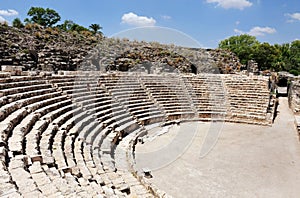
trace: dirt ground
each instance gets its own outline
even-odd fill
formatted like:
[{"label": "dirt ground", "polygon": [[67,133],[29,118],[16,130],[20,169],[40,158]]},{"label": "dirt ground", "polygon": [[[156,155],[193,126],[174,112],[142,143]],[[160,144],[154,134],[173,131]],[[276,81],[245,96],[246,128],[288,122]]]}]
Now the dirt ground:
[{"label": "dirt ground", "polygon": [[[152,172],[153,178],[149,179],[153,184],[173,197],[287,197],[300,197],[300,145],[294,123],[294,118],[292,113],[288,107],[287,98],[280,98],[280,104],[278,108],[278,115],[272,127],[241,124],[225,123],[214,147],[208,154],[201,158],[200,153],[207,132],[211,123],[184,123],[180,126],[175,126],[169,129],[169,132],[162,135],[152,141],[137,145],[136,152],[137,166],[143,168],[154,161],[159,161],[163,163],[150,166]],[[172,143],[177,141],[176,137],[185,138],[186,147],[174,147]],[[143,159],[139,153],[147,154],[151,153],[155,155]],[[176,155],[170,154],[177,150]],[[184,133],[188,135],[180,137]],[[196,133],[191,133],[196,129]],[[166,160],[168,157],[173,159]]]}]

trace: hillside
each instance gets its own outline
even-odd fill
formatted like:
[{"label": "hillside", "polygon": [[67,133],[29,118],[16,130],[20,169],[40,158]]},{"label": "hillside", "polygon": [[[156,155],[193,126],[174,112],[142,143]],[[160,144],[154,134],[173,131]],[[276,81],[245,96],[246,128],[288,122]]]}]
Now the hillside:
[{"label": "hillside", "polygon": [[3,25],[0,25],[0,65],[19,65],[24,66],[24,70],[43,70],[47,71],[70,70],[115,70],[126,71],[135,67],[142,68],[149,70],[150,67],[160,68],[166,66],[172,68],[176,68],[181,72],[187,73],[188,72],[198,73],[202,72],[217,73],[233,73],[240,70],[241,65],[237,57],[232,53],[228,51],[218,49],[214,50],[185,48],[172,45],[164,45],[154,42],[146,42],[130,41],[126,39],[118,39],[106,38],[99,35],[93,35],[91,32],[85,31],[79,33],[75,31],[69,32],[62,31],[56,28],[45,28],[30,23],[23,28],[19,29]]}]

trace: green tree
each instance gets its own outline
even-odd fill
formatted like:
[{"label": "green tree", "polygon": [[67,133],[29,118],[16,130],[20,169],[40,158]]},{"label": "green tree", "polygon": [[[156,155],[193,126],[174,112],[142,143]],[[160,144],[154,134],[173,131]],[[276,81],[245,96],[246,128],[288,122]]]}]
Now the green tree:
[{"label": "green tree", "polygon": [[61,18],[60,16],[55,10],[47,8],[46,9],[39,7],[31,7],[27,14],[27,15],[31,17],[30,19],[25,19],[25,22],[30,23],[36,23],[42,26],[46,27],[50,27],[58,22]]},{"label": "green tree", "polygon": [[256,37],[245,34],[242,35],[234,36],[233,36],[220,42],[219,44],[219,48],[229,50],[235,53],[239,58],[241,63],[243,64],[247,64],[247,62],[251,59],[251,55],[253,51],[253,46],[254,46],[259,43],[256,38]]},{"label": "green tree", "polygon": [[300,40],[296,40],[292,42],[290,46],[290,59],[292,66],[292,68],[297,70],[300,71]]},{"label": "green tree", "polygon": [[72,28],[72,27],[75,23],[71,20],[65,20],[63,24],[58,25],[56,26],[62,30],[66,31],[70,31]]},{"label": "green tree", "polygon": [[270,43],[265,43],[259,44],[259,43],[255,45],[254,44],[251,56],[251,59],[254,59],[258,64],[260,70],[266,70],[272,68],[278,71],[279,69],[277,63],[280,56],[280,52],[275,46],[268,44]]},{"label": "green tree", "polygon": [[65,31],[76,31],[80,33],[82,31],[88,31],[90,30],[80,25],[75,23],[71,20],[65,20],[63,24],[57,25],[58,28]]},{"label": "green tree", "polygon": [[220,42],[219,44],[219,48],[229,50],[235,53],[239,58],[242,64],[247,64],[248,60],[254,59],[258,64],[260,70],[271,69],[275,71],[287,71],[296,74],[300,73],[300,40],[296,40],[291,43],[285,43],[281,45],[277,44],[271,45],[268,43],[259,43],[254,36],[247,35],[241,35],[237,36],[233,36]]},{"label": "green tree", "polygon": [[100,29],[101,31],[102,27],[98,24],[91,24],[89,27],[92,31],[94,34],[98,33]]},{"label": "green tree", "polygon": [[290,45],[289,43],[285,43],[281,45],[277,44],[275,44],[274,47],[278,50],[279,54],[276,58],[276,61],[274,65],[275,69],[275,71],[289,71],[292,67],[290,59]]},{"label": "green tree", "polygon": [[23,28],[24,26],[24,25],[19,18],[15,18],[12,23],[13,27],[19,28]]},{"label": "green tree", "polygon": [[76,31],[80,33],[82,31],[90,31],[88,29],[78,24],[74,23],[71,27],[70,31],[71,30],[72,31]]}]

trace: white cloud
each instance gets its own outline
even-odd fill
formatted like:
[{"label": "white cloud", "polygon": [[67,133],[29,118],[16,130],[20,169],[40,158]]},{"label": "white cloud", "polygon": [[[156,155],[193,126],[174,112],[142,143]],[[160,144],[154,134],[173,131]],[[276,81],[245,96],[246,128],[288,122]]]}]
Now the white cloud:
[{"label": "white cloud", "polygon": [[139,16],[134,13],[130,12],[131,13],[124,14],[122,17],[122,23],[134,26],[139,26],[137,27],[146,26],[154,26],[156,24],[156,20],[151,17],[151,18],[144,16]]},{"label": "white cloud", "polygon": [[300,21],[300,13],[295,13],[291,14],[286,14],[284,15],[289,17],[289,20],[286,21],[290,23],[297,21],[297,20]]},{"label": "white cloud", "polygon": [[237,29],[234,29],[234,32],[238,34],[244,34],[246,33],[242,31]]},{"label": "white cloud", "polygon": [[6,10],[0,10],[0,15],[5,16],[15,16],[19,14],[16,10],[10,9]]},{"label": "white cloud", "polygon": [[272,34],[276,33],[276,30],[274,28],[266,27],[256,27],[252,28],[249,32],[250,35],[257,36],[264,36],[266,34]]},{"label": "white cloud", "polygon": [[165,20],[171,20],[173,18],[170,16],[166,15],[162,15],[161,18]]},{"label": "white cloud", "polygon": [[238,9],[242,10],[247,7],[250,7],[254,4],[247,0],[206,0],[207,3],[217,3],[217,6],[220,6],[226,9],[235,8],[233,9]]},{"label": "white cloud", "polygon": [[257,27],[253,27],[249,32],[245,32],[237,29],[234,29],[234,32],[238,34],[248,34],[254,36],[265,36],[265,34],[272,34],[276,33],[276,29],[268,27],[261,27],[255,26]]},{"label": "white cloud", "polygon": [[240,24],[240,21],[236,21],[235,24],[238,25]]}]

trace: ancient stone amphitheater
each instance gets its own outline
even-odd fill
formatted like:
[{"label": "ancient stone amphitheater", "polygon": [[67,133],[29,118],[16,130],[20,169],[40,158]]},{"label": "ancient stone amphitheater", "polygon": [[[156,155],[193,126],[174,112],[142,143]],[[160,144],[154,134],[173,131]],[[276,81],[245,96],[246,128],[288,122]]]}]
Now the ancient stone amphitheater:
[{"label": "ancient stone amphitheater", "polygon": [[58,75],[22,76],[11,76],[4,74],[0,79],[0,181],[0,196],[11,197],[167,197],[168,195],[145,179],[135,165],[134,149],[139,137],[145,135],[151,128],[173,123],[205,121],[247,123],[251,124],[268,125],[272,123],[274,107],[274,100],[269,89],[269,77],[226,74],[180,74],[172,73],[148,74],[141,72],[77,72],[62,72]]}]

